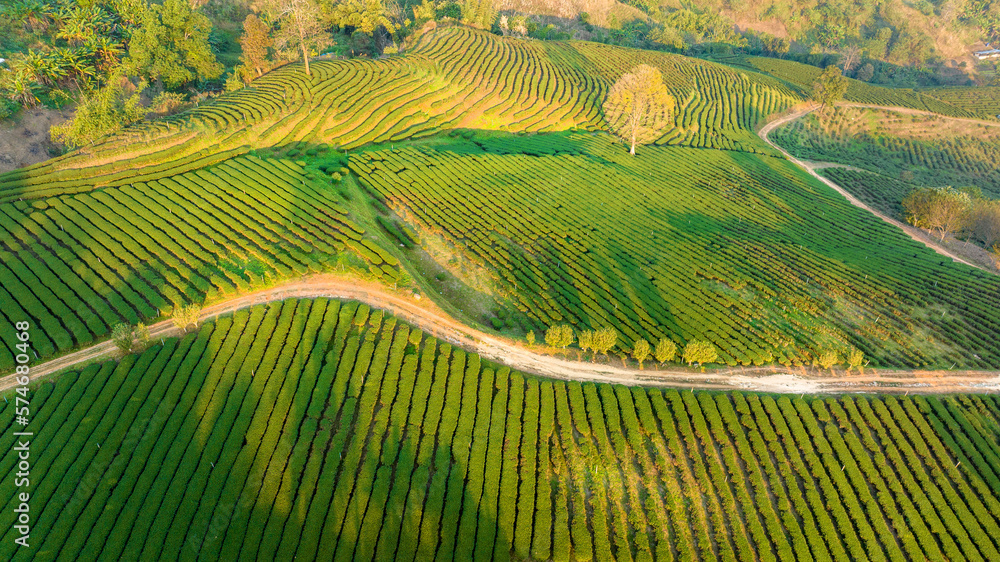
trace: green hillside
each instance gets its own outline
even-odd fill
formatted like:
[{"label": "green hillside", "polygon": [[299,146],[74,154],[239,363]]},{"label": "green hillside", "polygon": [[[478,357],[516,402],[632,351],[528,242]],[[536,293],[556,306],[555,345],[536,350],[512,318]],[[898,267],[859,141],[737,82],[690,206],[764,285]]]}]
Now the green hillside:
[{"label": "green hillside", "polygon": [[[94,365],[33,386],[32,549],[18,553],[19,559],[338,559],[375,560],[484,559],[589,560],[994,559],[1000,556],[1000,442],[1000,403],[992,396],[791,398],[737,393],[713,394],[541,380],[492,365],[365,306],[323,299],[293,300],[244,310],[120,361]],[[13,557],[14,480],[0,482],[4,534],[0,556]],[[0,411],[1,442],[13,447],[14,394]],[[0,458],[4,474],[12,472],[14,455]]]},{"label": "green hillside", "polygon": [[[1000,363],[1000,299],[993,276],[948,261],[856,208],[782,159],[753,133],[764,119],[801,99],[793,86],[772,77],[684,57],[581,42],[545,42],[504,38],[454,25],[427,32],[406,55],[382,61],[317,61],[311,81],[293,65],[268,74],[247,88],[171,119],[147,123],[95,146],[0,177],[1,314],[11,323],[27,318],[40,327],[35,346],[42,359],[105,338],[117,322],[147,322],[170,313],[177,306],[215,300],[312,272],[352,270],[394,286],[411,278],[460,321],[495,327],[516,338],[564,321],[579,330],[611,325],[623,334],[617,352],[625,353],[637,339],[712,342],[722,363],[809,365],[822,354],[861,350],[873,366],[997,367]],[[611,81],[640,61],[659,66],[677,103],[673,124],[656,143],[631,159],[603,131],[600,102]],[[438,237],[449,255],[440,259],[486,270],[486,287],[465,286],[461,303],[435,283],[446,276],[422,253]],[[13,366],[13,336],[0,346],[0,370]]]},{"label": "green hillside", "polygon": [[[349,150],[371,142],[400,142],[459,127],[519,132],[535,132],[601,128],[600,102],[612,82],[639,62],[659,66],[680,106],[676,113],[677,127],[667,135],[674,144],[722,148],[753,144],[752,126],[768,114],[783,110],[799,99],[782,83],[769,77],[733,71],[724,66],[670,54],[626,49],[586,42],[549,42],[502,39],[489,33],[461,27],[445,27],[423,35],[406,54],[375,62],[360,60],[314,62],[312,79],[304,75],[298,65],[289,65],[266,75],[251,86],[174,117],[136,126],[91,147],[34,166],[0,175],[0,201],[56,195],[158,178],[206,166],[257,148],[289,145],[298,141]],[[723,114],[743,112],[737,120]]]}]

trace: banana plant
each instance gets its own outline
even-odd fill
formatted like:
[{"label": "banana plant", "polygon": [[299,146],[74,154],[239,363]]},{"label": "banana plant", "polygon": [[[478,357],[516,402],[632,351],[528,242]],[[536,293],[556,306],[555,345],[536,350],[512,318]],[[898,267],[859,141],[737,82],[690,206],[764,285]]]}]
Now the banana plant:
[{"label": "banana plant", "polygon": [[4,92],[8,98],[20,104],[26,108],[35,107],[40,101],[36,94],[41,90],[30,68],[23,66],[15,66],[6,72],[0,72],[0,92]]},{"label": "banana plant", "polygon": [[104,70],[108,70],[117,64],[125,51],[121,43],[116,42],[104,36],[99,36],[94,38],[89,42],[85,46],[93,52],[94,58],[99,69]]}]

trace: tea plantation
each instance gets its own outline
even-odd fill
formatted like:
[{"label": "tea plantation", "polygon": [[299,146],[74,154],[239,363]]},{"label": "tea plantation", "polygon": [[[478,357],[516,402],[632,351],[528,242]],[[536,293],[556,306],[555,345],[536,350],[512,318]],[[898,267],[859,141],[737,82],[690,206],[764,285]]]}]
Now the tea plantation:
[{"label": "tea plantation", "polygon": [[679,344],[706,339],[718,347],[721,361],[729,364],[808,363],[826,349],[860,348],[875,365],[936,366],[1000,364],[1000,293],[996,276],[948,262],[812,179],[784,159],[733,151],[710,151],[677,147],[644,147],[635,159],[603,135],[577,133],[564,136],[462,138],[445,145],[367,151],[351,157],[351,170],[397,213],[427,231],[440,232],[495,276],[495,292],[524,316],[522,331],[567,322],[581,329],[617,326],[625,341],[671,339]]},{"label": "tea plantation", "polygon": [[[356,302],[293,300],[245,309],[119,361],[97,364],[34,385],[32,430],[38,450],[34,465],[32,548],[17,554],[35,559],[247,559],[468,560],[472,559],[605,560],[818,560],[871,559],[993,560],[1000,557],[1000,401],[993,396],[792,398],[737,393],[715,394],[541,380],[490,364]],[[6,479],[0,489],[1,557],[12,557],[14,490]],[[14,394],[0,410],[0,440],[6,449],[13,447]],[[5,454],[0,469],[9,474],[16,458]]]}]

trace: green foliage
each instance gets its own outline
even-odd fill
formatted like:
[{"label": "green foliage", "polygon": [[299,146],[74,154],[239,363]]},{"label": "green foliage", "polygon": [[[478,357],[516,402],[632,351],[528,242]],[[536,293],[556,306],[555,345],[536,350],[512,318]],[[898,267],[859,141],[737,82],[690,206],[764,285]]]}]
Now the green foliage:
[{"label": "green foliage", "polygon": [[595,331],[592,344],[595,353],[608,354],[610,350],[614,348],[617,343],[619,335],[618,331],[612,327],[604,327]]},{"label": "green foliage", "polygon": [[831,349],[827,349],[820,352],[817,357],[815,363],[823,369],[829,369],[833,366],[840,363],[841,361],[839,354],[836,350]]},{"label": "green foliage", "polygon": [[353,27],[365,34],[372,35],[378,28],[385,28],[389,33],[393,33],[396,29],[385,4],[383,0],[342,0],[333,6],[331,13],[331,22],[341,27]]},{"label": "green foliage", "polygon": [[172,322],[176,328],[187,332],[188,328],[192,327],[196,329],[198,327],[198,323],[202,308],[196,304],[191,304],[187,305],[178,305],[174,307],[172,318]]},{"label": "green foliage", "polygon": [[222,74],[223,68],[217,61],[208,41],[212,26],[207,17],[193,9],[187,0],[165,0],[162,5],[150,5],[143,15],[142,25],[134,32],[129,44],[128,57],[123,61],[131,74],[145,77],[151,80],[160,80],[167,88],[177,88],[194,80],[205,80],[217,78]]},{"label": "green foliage", "polygon": [[716,347],[710,342],[702,340],[695,340],[688,343],[683,350],[683,359],[689,366],[694,363],[698,363],[703,366],[706,364],[715,362],[719,356]]},{"label": "green foliage", "polygon": [[971,208],[971,199],[967,193],[955,189],[949,186],[944,188],[932,188],[928,187],[915,189],[903,199],[902,204],[908,222],[916,227],[937,231],[942,241],[949,234],[954,233],[964,228],[969,221],[969,212]]},{"label": "green foliage", "polygon": [[462,22],[484,28],[489,29],[497,19],[497,11],[496,0],[463,0],[461,11]]},{"label": "green foliage", "polygon": [[[736,392],[720,393],[549,380],[506,370],[386,317],[355,322],[358,303],[291,299],[234,312],[146,352],[68,372],[31,386],[32,430],[41,438],[74,429],[33,463],[32,499],[42,506],[58,505],[60,514],[40,517],[32,527],[32,548],[72,558],[184,558],[198,532],[200,557],[229,560],[248,550],[265,559],[286,560],[355,555],[364,560],[423,560],[445,551],[461,561],[507,555],[513,559],[616,559],[627,550],[635,560],[696,559],[747,561],[809,557],[825,560],[879,557],[946,559],[995,558],[997,491],[995,432],[997,402],[987,395],[804,398]],[[16,487],[0,487],[1,501],[15,502]],[[3,408],[0,424],[14,424],[15,408]],[[193,448],[211,452],[211,460],[178,453]],[[17,546],[0,545],[7,559]],[[312,511],[328,514],[322,518],[298,516]],[[238,508],[251,494],[254,507]],[[224,521],[225,533],[209,534]]]},{"label": "green foliage", "polygon": [[833,106],[838,101],[842,99],[848,88],[848,83],[847,78],[843,77],[841,69],[835,65],[829,65],[820,75],[817,81],[814,83],[812,91],[812,99],[817,102],[823,107]]},{"label": "green foliage", "polygon": [[134,338],[133,326],[123,323],[119,323],[114,326],[111,333],[111,338],[118,352],[123,355],[131,352],[133,346]]},{"label": "green foliage", "polygon": [[143,85],[136,89],[123,77],[114,77],[103,87],[83,95],[71,120],[51,128],[51,135],[54,140],[75,147],[91,144],[104,137],[142,119],[147,110],[140,105],[140,95]]},{"label": "green foliage", "polygon": [[594,344],[595,332],[592,330],[582,330],[578,335],[578,345],[583,352],[587,352],[594,348]]},{"label": "green foliage", "polygon": [[316,0],[255,0],[253,7],[265,15],[265,22],[271,27],[274,47],[278,54],[288,60],[302,60],[306,76],[311,76],[309,59],[317,54],[323,49],[333,44],[333,40],[326,30],[326,23],[330,17],[324,15],[325,7]]},{"label": "green foliage", "polygon": [[545,340],[547,345],[556,348],[565,348],[573,343],[574,336],[572,327],[566,324],[552,326],[545,332]]},{"label": "green foliage", "polygon": [[644,339],[639,339],[633,344],[631,353],[633,358],[639,363],[640,370],[643,369],[643,364],[645,360],[649,358],[651,351],[651,347],[648,341]]},{"label": "green foliage", "polygon": [[671,361],[675,358],[677,351],[677,346],[673,341],[667,338],[661,338],[657,343],[655,349],[654,356],[658,362],[662,364]]},{"label": "green foliage", "polygon": [[273,46],[274,42],[269,35],[269,30],[266,24],[253,14],[248,14],[243,23],[243,33],[240,38],[241,53],[240,60],[241,64],[239,73],[244,82],[248,83],[270,69],[273,64],[270,58],[270,51]]},{"label": "green foliage", "polygon": [[[496,276],[491,281],[510,309],[530,318],[524,325],[616,326],[624,351],[637,341],[711,339],[723,364],[800,364],[823,345],[855,343],[876,365],[951,366],[959,357],[963,365],[990,367],[1000,352],[989,328],[997,310],[987,276],[941,260],[817,185],[786,162],[753,154],[771,151],[752,135],[755,123],[801,99],[779,80],[697,60],[580,42],[540,44],[502,38],[460,26],[442,27],[417,37],[406,65],[385,61],[316,61],[312,80],[296,65],[266,74],[256,86],[202,105],[168,121],[139,125],[117,138],[51,163],[0,176],[0,201],[8,204],[12,232],[48,232],[56,242],[17,241],[2,261],[18,268],[2,275],[7,285],[31,273],[43,280],[24,311],[4,303],[4,314],[30,316],[51,326],[49,349],[69,349],[131,314],[130,323],[170,311],[174,305],[327,268],[362,268],[392,285],[399,275],[392,258],[340,212],[344,200],[325,182],[308,180],[296,164],[233,158],[253,148],[321,140],[349,151],[352,173],[370,191],[398,201],[402,219],[439,230],[446,241]],[[637,63],[660,67],[667,88],[683,101],[670,134],[637,159],[626,158],[606,135],[588,134],[602,126],[593,87],[606,86]],[[512,130],[410,145],[404,140],[449,129],[459,108],[471,126]],[[928,316],[921,322],[942,345],[928,346],[903,321],[929,306],[956,307],[963,320]],[[91,272],[109,285],[98,295],[119,295],[126,313],[87,292]],[[344,92],[367,102],[346,107],[312,101],[327,93]],[[55,206],[63,199],[78,216],[23,211],[33,203]],[[440,100],[417,103],[412,93],[424,88],[423,80],[448,94]],[[259,259],[262,270],[223,266],[222,256]],[[165,202],[134,201],[133,189],[150,190]],[[86,269],[65,256],[78,255],[78,245],[92,253]],[[174,237],[149,237],[165,224],[177,230]],[[135,205],[143,211],[104,211],[110,205]],[[120,224],[82,227],[107,215]],[[594,86],[580,85],[574,71],[593,77]],[[59,263],[76,277],[46,273]],[[574,132],[526,135],[511,134],[575,128]],[[137,257],[134,263],[108,260],[118,253]],[[152,212],[158,217],[147,225],[135,219]],[[514,56],[497,59],[496,54],[515,45]],[[130,293],[126,285],[141,281],[144,288]],[[181,208],[214,203],[196,212]]]},{"label": "green foliage", "polygon": [[646,65],[640,65],[620,77],[611,88],[603,105],[604,118],[612,132],[630,145],[630,154],[635,154],[636,144],[644,144],[652,142],[661,136],[672,118],[675,102],[664,83],[661,72],[656,68]]},{"label": "green foliage", "polygon": [[141,322],[133,326],[125,323],[117,324],[112,328],[111,339],[119,356],[140,352],[148,347],[150,336],[148,328]]},{"label": "green foliage", "polygon": [[870,63],[866,63],[860,67],[856,73],[855,78],[863,82],[869,82],[874,76],[874,66]]},{"label": "green foliage", "polygon": [[853,369],[861,369],[864,359],[864,353],[860,350],[852,346],[847,352],[845,360],[848,367],[848,373]]},{"label": "green foliage", "polygon": [[533,330],[529,330],[526,336],[526,340],[528,344],[532,346],[535,344],[536,338],[535,334]]}]

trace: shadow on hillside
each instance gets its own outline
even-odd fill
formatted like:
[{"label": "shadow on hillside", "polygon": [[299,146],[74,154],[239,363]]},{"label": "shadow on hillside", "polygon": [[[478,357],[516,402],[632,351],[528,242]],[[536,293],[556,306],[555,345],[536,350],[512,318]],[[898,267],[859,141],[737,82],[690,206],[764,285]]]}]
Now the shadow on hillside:
[{"label": "shadow on hillside", "polygon": [[[100,392],[82,407],[108,406],[80,426],[69,443],[80,451],[53,451],[51,469],[39,475],[33,547],[54,557],[81,554],[135,560],[155,556],[185,559],[358,559],[363,560],[430,559],[445,552],[480,560],[511,549],[511,541],[497,525],[497,499],[484,496],[484,476],[490,478],[489,457],[478,455],[479,465],[471,467],[475,433],[470,425],[448,438],[437,424],[448,409],[474,414],[476,402],[490,411],[493,384],[479,384],[480,369],[463,370],[465,353],[426,337],[420,349],[411,344],[420,337],[381,312],[368,316],[368,306],[336,301],[295,299],[236,312],[206,325],[180,342],[172,339],[100,371],[116,392]],[[370,353],[390,344],[404,354],[390,371]],[[425,397],[465,387],[441,400],[442,412],[430,408]],[[79,408],[53,399],[37,415],[48,416],[56,406]],[[56,426],[39,428],[38,437],[52,439]],[[83,379],[104,384],[95,368]],[[405,388],[424,393],[422,400],[412,401]],[[454,382],[428,377],[451,371]]]}]

